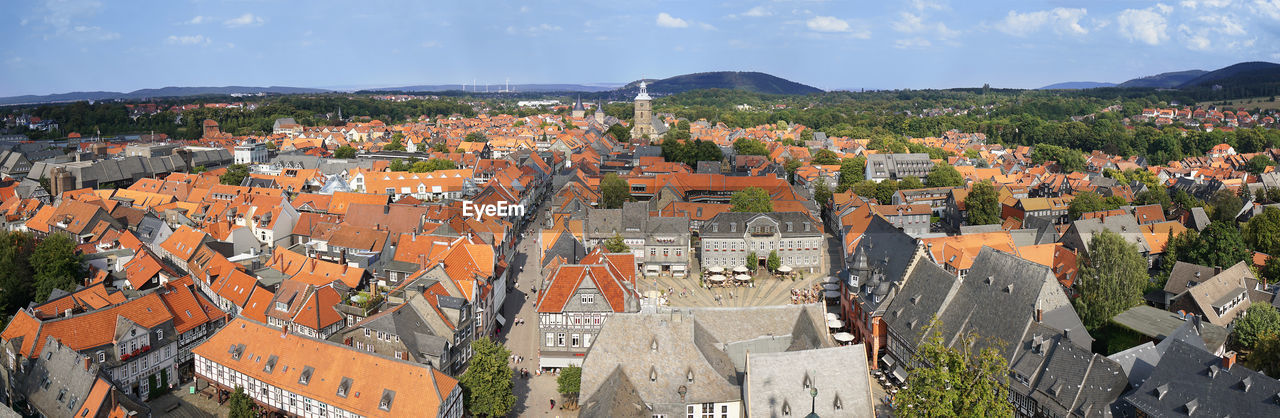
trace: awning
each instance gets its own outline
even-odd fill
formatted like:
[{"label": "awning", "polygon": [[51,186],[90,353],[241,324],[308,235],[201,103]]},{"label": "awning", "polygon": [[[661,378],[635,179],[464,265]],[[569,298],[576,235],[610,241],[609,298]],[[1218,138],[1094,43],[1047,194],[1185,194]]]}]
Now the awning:
[{"label": "awning", "polygon": [[671,267],[672,271],[684,271],[686,270],[686,266],[682,265],[672,265]]},{"label": "awning", "polygon": [[895,365],[895,361],[893,357],[887,354],[881,357],[881,361],[885,364],[886,368],[891,368]]},{"label": "awning", "polygon": [[897,379],[899,383],[906,383],[907,379],[907,373],[903,367],[899,366],[893,371],[892,375]]},{"label": "awning", "polygon": [[645,269],[648,271],[660,271],[660,267],[659,265],[651,264],[646,264]]},{"label": "awning", "polygon": [[497,314],[496,317],[496,319],[499,325],[504,326],[505,326],[505,319],[501,314]]},{"label": "awning", "polygon": [[581,367],[585,357],[554,357],[544,356],[539,359],[539,366],[543,368],[562,368],[572,366],[576,366]]}]

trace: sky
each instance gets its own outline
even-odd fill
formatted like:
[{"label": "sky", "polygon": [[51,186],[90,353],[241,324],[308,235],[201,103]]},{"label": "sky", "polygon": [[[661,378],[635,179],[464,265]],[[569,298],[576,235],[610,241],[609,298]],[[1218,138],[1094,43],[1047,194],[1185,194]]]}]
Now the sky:
[{"label": "sky", "polygon": [[268,85],[329,88],[388,87],[421,84],[496,83],[618,83],[707,71],[760,71],[824,89],[857,88],[942,88],[982,86],[1032,88],[1065,81],[1120,82],[1134,77],[1191,69],[1212,70],[1243,61],[1280,61],[1280,0],[1139,0],[905,1],[706,0],[378,1],[167,0],[163,1],[39,0],[7,2],[0,24],[0,96],[106,90],[123,91],[170,86]]}]

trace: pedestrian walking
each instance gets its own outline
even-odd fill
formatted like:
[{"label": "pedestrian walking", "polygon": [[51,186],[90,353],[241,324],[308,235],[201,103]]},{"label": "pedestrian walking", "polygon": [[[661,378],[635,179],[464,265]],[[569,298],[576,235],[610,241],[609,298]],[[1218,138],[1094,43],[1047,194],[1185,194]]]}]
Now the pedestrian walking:
[{"label": "pedestrian walking", "polygon": [[550,399],[550,406],[549,410],[554,410],[555,406],[555,402],[554,399]]}]

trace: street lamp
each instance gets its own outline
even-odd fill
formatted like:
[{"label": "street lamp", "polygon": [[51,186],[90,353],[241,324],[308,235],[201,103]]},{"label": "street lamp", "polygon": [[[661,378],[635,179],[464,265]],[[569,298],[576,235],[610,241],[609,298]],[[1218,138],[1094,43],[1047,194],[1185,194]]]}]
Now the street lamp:
[{"label": "street lamp", "polygon": [[810,387],[811,403],[811,412],[805,418],[819,418],[815,411],[816,409],[816,398],[818,391],[815,385]]}]

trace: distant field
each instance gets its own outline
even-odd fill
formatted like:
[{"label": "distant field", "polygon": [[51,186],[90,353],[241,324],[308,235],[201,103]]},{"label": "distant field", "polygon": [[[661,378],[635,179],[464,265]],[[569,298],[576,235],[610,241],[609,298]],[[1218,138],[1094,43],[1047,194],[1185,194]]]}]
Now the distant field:
[{"label": "distant field", "polygon": [[[1273,102],[1269,101],[1272,97],[1269,96],[1265,97],[1259,97],[1231,100],[1227,100],[1232,104],[1220,106],[1235,109],[1243,108],[1247,110],[1256,108],[1269,109],[1280,109],[1280,98]],[[1196,104],[1200,107],[1206,107],[1220,102],[1212,101],[1207,101]]]}]

